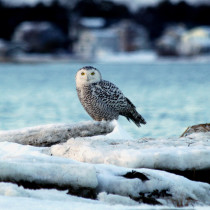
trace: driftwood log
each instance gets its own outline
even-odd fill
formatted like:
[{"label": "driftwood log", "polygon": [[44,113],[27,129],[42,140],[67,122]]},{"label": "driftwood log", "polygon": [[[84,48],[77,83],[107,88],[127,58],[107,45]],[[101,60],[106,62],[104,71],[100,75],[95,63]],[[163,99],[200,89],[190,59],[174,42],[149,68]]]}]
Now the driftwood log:
[{"label": "driftwood log", "polygon": [[107,122],[96,122],[92,121],[94,122],[86,122],[75,124],[55,124],[39,126],[31,127],[22,129],[7,131],[0,131],[0,142],[6,141],[11,142],[17,143],[25,145],[40,146],[40,147],[45,146],[50,146],[55,144],[62,143],[66,141],[71,138],[93,136],[107,134],[113,131],[114,127],[113,123]]}]

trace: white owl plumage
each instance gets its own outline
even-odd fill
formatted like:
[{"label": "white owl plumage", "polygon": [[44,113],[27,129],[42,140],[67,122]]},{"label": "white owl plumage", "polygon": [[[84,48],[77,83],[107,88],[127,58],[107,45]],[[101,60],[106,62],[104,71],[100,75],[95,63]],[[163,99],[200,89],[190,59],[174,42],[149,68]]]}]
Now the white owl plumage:
[{"label": "white owl plumage", "polygon": [[125,116],[128,120],[132,120],[139,128],[141,124],[146,124],[146,122],[142,116],[136,111],[136,108],[129,99],[125,97],[118,87],[117,87],[112,83],[108,81],[103,80],[101,74],[98,69],[91,66],[86,66],[80,69],[79,69],[76,75],[76,87],[78,96],[81,103],[87,112],[94,120],[99,121],[105,120],[106,121],[110,121],[116,119],[118,119],[119,115]]}]

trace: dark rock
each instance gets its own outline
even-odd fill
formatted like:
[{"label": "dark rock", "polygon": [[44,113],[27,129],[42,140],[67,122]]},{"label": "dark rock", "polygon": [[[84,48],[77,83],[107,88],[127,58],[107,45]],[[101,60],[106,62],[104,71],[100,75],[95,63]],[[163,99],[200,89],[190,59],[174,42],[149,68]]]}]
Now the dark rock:
[{"label": "dark rock", "polygon": [[159,196],[152,196],[152,194],[153,192],[149,193],[140,193],[139,196],[140,197],[134,198],[133,199],[138,202],[147,204],[152,205],[163,205],[158,201],[155,199],[161,197]]},{"label": "dark rock", "polygon": [[7,179],[9,180],[0,180],[4,182],[9,182],[15,184],[16,184],[25,188],[26,189],[38,190],[39,189],[51,189],[64,190],[68,190],[68,194],[81,197],[92,199],[96,199],[97,195],[95,189],[88,188],[86,187],[82,187],[76,188],[71,186],[70,184],[65,186],[59,186],[59,184],[49,184],[43,183],[31,182],[23,180],[18,181]]},{"label": "dark rock", "polygon": [[170,197],[171,199],[172,195],[170,194],[169,194],[167,189],[163,190],[159,191],[160,190],[155,190],[152,192],[144,193],[140,193],[138,198],[134,198],[134,200],[139,202],[142,203],[153,205],[162,205],[162,203],[161,203],[156,199],[161,198]]},{"label": "dark rock", "polygon": [[150,179],[146,178],[148,177],[143,174],[144,173],[137,172],[133,170],[134,171],[129,172],[122,176],[129,179],[139,178],[137,179],[140,179],[142,181],[146,181]]},{"label": "dark rock", "polygon": [[160,202],[155,199],[156,198],[141,196],[143,197],[141,197],[137,200],[135,201],[140,201],[138,202],[143,203],[151,205],[162,205]]},{"label": "dark rock", "polygon": [[180,137],[185,137],[193,133],[206,132],[210,132],[210,123],[205,123],[207,124],[201,124],[190,126],[188,127]]},{"label": "dark rock", "polygon": [[177,170],[165,170],[168,172],[173,173],[177,175],[183,176],[189,179],[194,181],[205,182],[210,184],[210,169],[197,170],[195,169],[193,170],[187,170],[183,171]]},{"label": "dark rock", "polygon": [[96,199],[97,198],[97,194],[95,189],[87,188],[81,188],[77,189],[73,188],[69,188],[68,190],[68,194],[81,197],[86,198],[92,199]]},{"label": "dark rock", "polygon": [[150,197],[154,196],[155,198],[166,197],[171,197],[172,195],[168,193],[168,190],[164,189],[166,190],[160,190],[162,191],[156,190],[154,191],[147,196]]}]

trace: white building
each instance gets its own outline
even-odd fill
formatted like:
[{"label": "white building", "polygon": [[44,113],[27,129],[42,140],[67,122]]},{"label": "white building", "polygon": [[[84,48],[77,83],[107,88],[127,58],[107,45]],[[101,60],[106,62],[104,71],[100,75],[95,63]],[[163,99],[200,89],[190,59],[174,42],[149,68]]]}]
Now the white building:
[{"label": "white building", "polygon": [[112,27],[116,29],[118,32],[119,37],[120,41],[120,51],[123,52],[127,52],[138,51],[143,49],[147,49],[151,46],[150,45],[148,33],[144,27],[130,20],[122,20],[122,21],[113,26]]},{"label": "white building", "polygon": [[77,29],[77,42],[74,44],[73,49],[74,54],[83,59],[92,59],[106,55],[111,53],[113,54],[119,52],[126,52],[137,51],[148,48],[149,44],[147,31],[142,27],[129,20],[124,20],[116,24],[115,24],[108,28],[105,28],[105,21],[100,18],[85,18],[80,20],[80,25]]},{"label": "white building", "polygon": [[92,59],[97,58],[99,54],[104,53],[111,53],[118,52],[120,48],[119,49],[120,45],[118,35],[116,30],[111,29],[107,29],[95,30],[86,29],[86,30],[81,31],[78,41],[74,46],[73,50],[76,55],[77,56],[84,59]]},{"label": "white building", "polygon": [[200,26],[202,27],[197,27],[193,29],[188,31],[182,35],[179,47],[180,54],[185,55],[195,55],[207,53],[210,53],[210,27],[204,26]]}]

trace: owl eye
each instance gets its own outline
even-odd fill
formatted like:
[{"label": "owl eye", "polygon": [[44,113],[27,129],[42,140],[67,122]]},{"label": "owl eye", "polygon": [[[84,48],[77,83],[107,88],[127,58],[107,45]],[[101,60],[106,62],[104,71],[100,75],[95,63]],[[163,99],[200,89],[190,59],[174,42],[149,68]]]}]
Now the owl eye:
[{"label": "owl eye", "polygon": [[86,74],[84,73],[83,71],[81,74],[82,76]]},{"label": "owl eye", "polygon": [[91,75],[95,75],[95,72],[91,72]]}]

